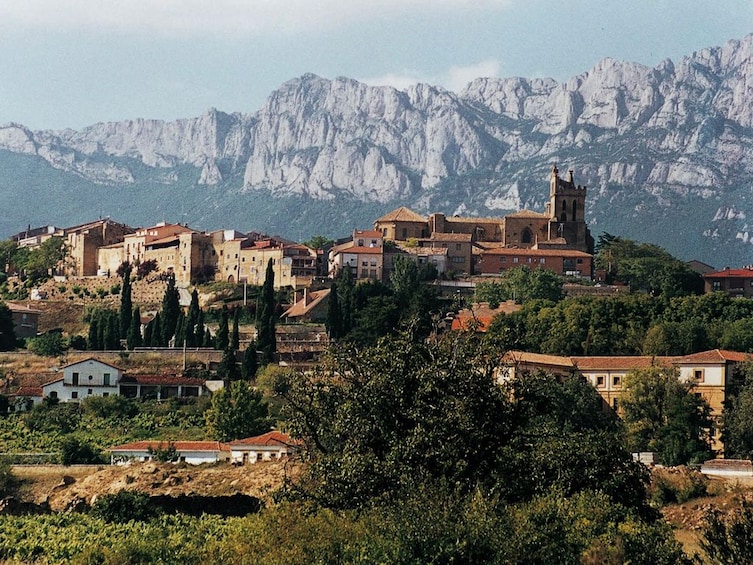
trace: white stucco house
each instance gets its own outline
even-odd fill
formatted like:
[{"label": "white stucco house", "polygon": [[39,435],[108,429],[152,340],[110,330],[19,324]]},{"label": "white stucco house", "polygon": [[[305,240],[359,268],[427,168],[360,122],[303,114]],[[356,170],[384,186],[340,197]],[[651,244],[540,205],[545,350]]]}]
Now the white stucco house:
[{"label": "white stucco house", "polygon": [[112,464],[124,464],[130,462],[140,462],[154,460],[154,452],[172,447],[177,451],[178,461],[196,465],[204,463],[214,463],[230,459],[231,453],[228,445],[217,441],[146,441],[133,442],[109,448]]},{"label": "white stucco house", "polygon": [[88,358],[65,366],[61,368],[62,375],[42,385],[43,397],[57,398],[61,402],[77,402],[89,396],[107,396],[119,393],[119,381],[122,376],[122,370],[115,366],[92,358]]},{"label": "white stucco house", "polygon": [[261,435],[233,441],[228,444],[231,451],[231,459],[232,463],[251,464],[262,461],[270,461],[288,457],[300,448],[300,442],[294,440],[286,434],[278,431],[271,431]]}]

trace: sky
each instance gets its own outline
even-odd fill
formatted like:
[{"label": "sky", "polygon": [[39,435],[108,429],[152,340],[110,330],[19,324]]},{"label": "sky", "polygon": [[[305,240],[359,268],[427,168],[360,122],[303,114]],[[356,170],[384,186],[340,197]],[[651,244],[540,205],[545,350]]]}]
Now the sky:
[{"label": "sky", "polygon": [[390,85],[401,89],[421,81],[458,91],[475,77],[552,77],[561,81],[585,72],[606,56],[653,66],[667,58],[677,61],[684,55],[753,33],[753,0],[115,0],[0,0],[0,123],[17,122],[33,129],[80,129],[93,123],[139,118],[171,119],[196,117],[212,107],[226,112],[253,113],[262,107],[268,95],[286,81],[309,72],[328,78],[346,76],[374,85]]}]

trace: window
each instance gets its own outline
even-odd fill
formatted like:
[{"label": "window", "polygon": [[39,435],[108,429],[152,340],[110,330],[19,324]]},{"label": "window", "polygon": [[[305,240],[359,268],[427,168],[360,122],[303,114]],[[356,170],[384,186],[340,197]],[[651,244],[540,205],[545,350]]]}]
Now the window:
[{"label": "window", "polygon": [[359,247],[363,247],[364,243],[364,240],[363,239],[359,239],[358,241],[358,245]]},{"label": "window", "polygon": [[375,258],[370,260],[370,266],[375,267],[377,266],[377,260]]},{"label": "window", "polygon": [[521,243],[525,244],[529,244],[532,243],[532,233],[530,229],[526,228],[522,231],[521,236]]},{"label": "window", "polygon": [[519,262],[519,258],[517,257],[513,257],[513,263],[517,263]]},{"label": "window", "polygon": [[74,372],[73,374],[72,372],[72,385],[74,386],[78,386],[79,382],[79,374],[78,372]]},{"label": "window", "polygon": [[104,397],[108,397],[109,396],[109,392],[104,392],[102,396]]},{"label": "window", "polygon": [[71,396],[72,399],[77,399],[78,397],[78,391],[72,391]]},{"label": "window", "polygon": [[110,377],[111,377],[110,373],[104,373],[103,376],[103,386],[110,386]]},{"label": "window", "polygon": [[532,263],[533,260],[532,257],[528,257],[527,259],[527,263]]},{"label": "window", "polygon": [[403,228],[402,231],[402,235],[403,239],[406,239],[407,237],[407,228]]},{"label": "window", "polygon": [[362,266],[364,267],[368,266],[368,262],[367,260],[363,260],[362,262]]},{"label": "window", "polygon": [[583,259],[579,258],[577,260],[577,264],[581,264],[583,263]]},{"label": "window", "polygon": [[596,386],[599,387],[603,387],[605,383],[605,377],[602,375],[598,375],[596,378]]},{"label": "window", "polygon": [[465,263],[465,257],[459,257],[455,256],[453,257],[452,258],[452,262],[455,263]]},{"label": "window", "polygon": [[460,243],[457,243],[456,246],[456,250],[461,250],[462,246]]},{"label": "window", "polygon": [[719,281],[713,281],[712,284],[712,290],[717,291],[721,290],[721,282]]},{"label": "window", "polygon": [[545,264],[545,258],[541,257],[543,258],[539,258],[539,263],[541,264]]},{"label": "window", "polygon": [[613,376],[613,386],[620,386],[621,382],[621,377],[619,376]]},{"label": "window", "polygon": [[502,263],[506,263],[507,259],[507,257],[503,256],[500,257],[500,262]]},{"label": "window", "polygon": [[88,378],[89,381],[92,381],[93,379],[93,375],[89,375]]},{"label": "window", "polygon": [[700,383],[704,382],[705,378],[704,369],[694,369],[693,373],[695,382],[700,382]]},{"label": "window", "polygon": [[93,393],[93,389],[90,388],[87,390],[87,394],[90,395]]}]

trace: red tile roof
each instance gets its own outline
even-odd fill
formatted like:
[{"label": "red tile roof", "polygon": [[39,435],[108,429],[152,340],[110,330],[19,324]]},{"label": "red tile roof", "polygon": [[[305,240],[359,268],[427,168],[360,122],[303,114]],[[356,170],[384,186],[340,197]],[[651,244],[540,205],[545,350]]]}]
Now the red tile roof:
[{"label": "red tile roof", "polygon": [[251,446],[268,446],[272,445],[291,446],[296,446],[301,444],[301,442],[292,438],[287,434],[274,430],[261,435],[237,440],[229,442],[230,447]]},{"label": "red tile roof", "polygon": [[7,396],[26,397],[43,397],[43,389],[40,387],[25,386],[21,386],[13,393]]},{"label": "red tile roof", "polygon": [[428,222],[427,218],[419,215],[406,207],[400,207],[392,211],[377,219],[375,223],[396,221],[409,222]]},{"label": "red tile roof", "polygon": [[705,279],[743,278],[753,278],[753,269],[743,268],[741,269],[724,269],[724,270],[706,274],[701,276]]},{"label": "red tile roof", "polygon": [[712,363],[720,363],[729,361],[734,362],[743,362],[753,359],[750,354],[727,350],[715,349],[675,358],[674,362],[678,364],[687,363],[695,363],[699,364]]},{"label": "red tile roof", "polygon": [[228,444],[215,441],[168,441],[147,440],[143,441],[138,441],[111,447],[109,451],[113,452],[120,451],[144,451],[160,449],[167,449],[171,444],[179,452],[217,452],[230,450]]},{"label": "red tile roof", "polygon": [[125,375],[120,379],[119,384],[128,384],[174,386],[180,385],[185,386],[203,386],[205,383],[205,379],[184,377],[177,375],[143,374],[138,374],[130,375]]},{"label": "red tile roof", "polygon": [[488,303],[474,304],[472,309],[465,309],[458,312],[453,319],[451,327],[452,330],[464,330],[469,329],[474,322],[478,322],[478,327],[476,331],[482,332],[486,332],[494,317],[500,314],[509,314],[519,310],[523,307],[513,302],[511,303],[502,303],[498,308],[494,309],[490,308]]},{"label": "red tile roof", "polygon": [[642,369],[654,366],[666,365],[670,365],[672,361],[672,357],[636,356],[574,356],[570,358],[579,370],[621,370]]},{"label": "red tile roof", "polygon": [[330,293],[331,289],[324,289],[317,291],[309,291],[307,301],[301,300],[296,302],[287,310],[282,315],[282,317],[298,317],[306,314],[323,301]]}]

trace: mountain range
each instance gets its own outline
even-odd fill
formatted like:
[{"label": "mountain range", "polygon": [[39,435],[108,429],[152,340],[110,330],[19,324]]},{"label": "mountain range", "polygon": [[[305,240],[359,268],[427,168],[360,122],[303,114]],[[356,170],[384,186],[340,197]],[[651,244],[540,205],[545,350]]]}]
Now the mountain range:
[{"label": "mountain range", "polygon": [[309,73],[282,84],[256,113],[227,113],[212,109],[200,117],[168,121],[141,119],[96,124],[81,130],[34,131],[13,122],[0,127],[0,234],[7,236],[31,226],[51,224],[65,226],[107,216],[139,227],[163,220],[186,223],[198,229],[230,228],[261,231],[301,240],[317,233],[337,238],[370,226],[381,213],[405,204],[420,213],[443,212],[448,215],[497,216],[524,208],[543,211],[548,195],[548,174],[554,162],[563,170],[573,169],[576,183],[588,186],[587,219],[595,236],[603,232],[661,245],[683,259],[698,259],[718,268],[753,263],[753,215],[753,35],[652,67],[606,58],[587,71],[564,82],[546,78],[477,78],[458,94],[423,83],[404,90],[370,86],[348,78],[325,79]]}]

